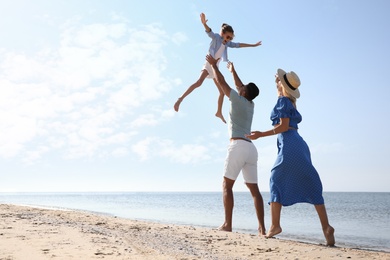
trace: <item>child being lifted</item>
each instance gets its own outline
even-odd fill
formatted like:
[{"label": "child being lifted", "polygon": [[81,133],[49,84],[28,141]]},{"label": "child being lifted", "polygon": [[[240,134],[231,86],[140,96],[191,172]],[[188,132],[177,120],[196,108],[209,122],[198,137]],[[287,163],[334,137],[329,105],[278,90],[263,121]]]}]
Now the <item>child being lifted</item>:
[{"label": "child being lifted", "polygon": [[[201,12],[200,18],[208,36],[212,39],[209,50],[209,54],[219,61],[222,59],[223,61],[228,62],[227,51],[227,47],[235,48],[250,47],[255,47],[259,46],[263,43],[260,41],[254,44],[232,42],[234,36],[234,32],[233,28],[229,25],[224,23],[221,27],[220,33],[214,33],[211,29],[207,24],[207,20],[205,14]],[[225,124],[226,122],[222,113],[222,107],[223,103],[224,95],[221,89],[219,88],[214,76],[213,70],[208,62],[206,62],[203,67],[200,75],[197,81],[190,86],[176,102],[173,109],[177,112],[181,103],[186,96],[190,94],[193,90],[202,85],[205,78],[212,78],[217,87],[219,91],[218,104],[217,111],[215,116],[220,118]]]}]

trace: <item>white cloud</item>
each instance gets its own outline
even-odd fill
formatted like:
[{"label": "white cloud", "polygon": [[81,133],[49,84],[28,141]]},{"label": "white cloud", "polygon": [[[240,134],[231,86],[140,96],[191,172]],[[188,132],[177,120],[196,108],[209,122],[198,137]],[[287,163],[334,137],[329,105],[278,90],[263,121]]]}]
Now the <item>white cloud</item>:
[{"label": "white cloud", "polygon": [[166,139],[162,139],[155,137],[148,137],[145,139],[140,141],[132,146],[132,150],[139,155],[141,161],[146,161],[150,158],[161,157],[159,158],[164,158],[173,162],[185,164],[192,163],[202,162],[210,160],[212,157],[210,154],[210,149],[204,145],[194,144],[184,144],[180,146],[175,145],[173,141]]},{"label": "white cloud", "polygon": [[44,154],[50,150],[50,148],[46,146],[38,146],[35,151],[28,151],[25,153],[25,157],[23,158],[23,162],[28,163],[26,164],[31,164],[40,159]]},{"label": "white cloud", "polygon": [[166,158],[171,158],[172,161],[185,164],[190,163],[195,163],[209,160],[212,158],[209,154],[209,150],[206,146],[197,144],[185,144],[183,145],[178,147],[171,145],[167,146],[161,151],[161,155]]},{"label": "white cloud", "polygon": [[158,108],[151,108],[152,113],[144,114],[140,115],[131,123],[131,127],[134,128],[138,128],[146,126],[155,126],[161,123],[174,117],[175,113],[176,112],[172,109],[166,110],[162,110]]},{"label": "white cloud", "polygon": [[83,26],[82,28],[77,30],[74,36],[73,41],[81,46],[88,48],[91,46],[99,46],[101,42],[103,47],[114,47],[116,44],[111,40],[115,39],[119,39],[126,35],[127,27],[125,23],[117,23],[115,24],[94,24]]},{"label": "white cloud", "polygon": [[[75,158],[111,155],[116,156],[125,156],[129,151],[127,147],[132,137],[138,133],[130,128],[154,125],[173,116],[169,112],[151,111],[138,117],[135,109],[142,108],[144,113],[148,102],[159,99],[170,90],[171,86],[177,83],[177,79],[168,79],[163,74],[167,63],[163,49],[169,37],[157,23],[141,27],[132,27],[123,19],[115,19],[109,23],[80,24],[80,20],[75,19],[65,24],[55,37],[59,37],[60,41],[57,49],[44,49],[32,54],[8,52],[5,48],[0,53],[0,86],[2,94],[0,96],[0,156],[4,158],[18,156],[25,157],[28,162],[38,159],[51,151],[55,151],[67,158]],[[142,143],[137,153],[142,154]],[[39,143],[39,147],[34,146]]]},{"label": "white cloud", "polygon": [[23,150],[25,143],[32,140],[36,134],[37,130],[36,120],[34,119],[23,116],[15,115],[13,113],[7,114],[0,113],[0,127],[1,131],[0,138],[0,156],[5,158],[12,157],[16,155]]},{"label": "white cloud", "polygon": [[154,142],[154,138],[151,138],[149,137],[145,139],[141,141],[140,141],[132,146],[132,151],[137,154],[140,158],[141,161],[144,161],[148,159],[150,154],[150,148],[149,148],[152,142]]},{"label": "white cloud", "polygon": [[131,126],[137,128],[137,127],[148,126],[153,126],[157,125],[158,122],[154,114],[145,114],[140,116],[132,122]]},{"label": "white cloud", "polygon": [[172,40],[175,44],[180,45],[182,43],[187,41],[188,39],[188,38],[184,33],[180,32],[173,34]]},{"label": "white cloud", "polygon": [[112,153],[113,156],[116,157],[124,157],[128,155],[129,154],[129,150],[125,147],[121,147],[114,149]]}]

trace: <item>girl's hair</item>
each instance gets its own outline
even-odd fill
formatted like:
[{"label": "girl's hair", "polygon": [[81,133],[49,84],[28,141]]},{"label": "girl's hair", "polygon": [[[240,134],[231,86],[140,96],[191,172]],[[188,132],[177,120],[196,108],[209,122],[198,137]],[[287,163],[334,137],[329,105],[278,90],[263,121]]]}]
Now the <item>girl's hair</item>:
[{"label": "girl's hair", "polygon": [[234,36],[234,31],[232,27],[232,26],[229,25],[225,23],[223,23],[221,27],[222,34],[223,33],[229,32],[232,33]]}]

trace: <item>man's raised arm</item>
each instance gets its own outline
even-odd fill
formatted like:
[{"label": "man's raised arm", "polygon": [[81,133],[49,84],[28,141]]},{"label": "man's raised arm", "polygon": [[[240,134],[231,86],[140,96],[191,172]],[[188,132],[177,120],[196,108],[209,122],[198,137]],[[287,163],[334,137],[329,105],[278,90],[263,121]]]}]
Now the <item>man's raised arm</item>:
[{"label": "man's raised arm", "polygon": [[244,85],[240,79],[237,73],[236,72],[235,68],[232,62],[229,61],[227,65],[228,68],[231,73],[232,73],[234,81],[237,91],[239,91]]},{"label": "man's raised arm", "polygon": [[209,62],[214,72],[215,78],[220,88],[226,96],[230,98],[230,94],[231,88],[226,82],[223,75],[222,74],[219,70],[218,66],[217,65],[217,60],[215,60],[210,54],[206,56],[207,63],[208,62]]}]

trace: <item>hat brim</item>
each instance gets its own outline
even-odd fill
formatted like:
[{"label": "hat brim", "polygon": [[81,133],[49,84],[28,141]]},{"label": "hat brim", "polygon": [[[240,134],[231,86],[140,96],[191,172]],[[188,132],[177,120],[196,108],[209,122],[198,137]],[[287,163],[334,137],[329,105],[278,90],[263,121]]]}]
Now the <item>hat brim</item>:
[{"label": "hat brim", "polygon": [[284,78],[284,76],[286,73],[284,70],[280,69],[278,69],[277,72],[279,78],[282,84],[284,89],[292,96],[295,98],[299,98],[300,96],[300,92],[298,88],[295,90],[291,90],[293,89],[289,88]]}]

